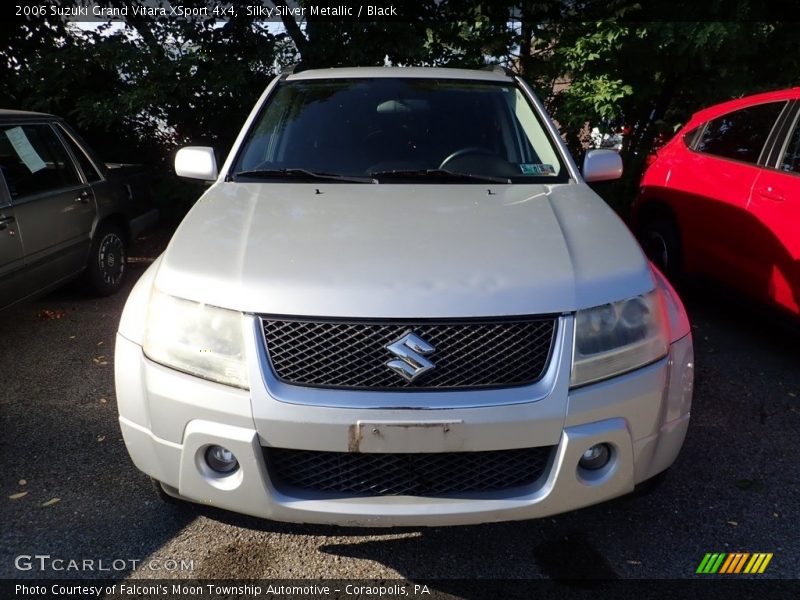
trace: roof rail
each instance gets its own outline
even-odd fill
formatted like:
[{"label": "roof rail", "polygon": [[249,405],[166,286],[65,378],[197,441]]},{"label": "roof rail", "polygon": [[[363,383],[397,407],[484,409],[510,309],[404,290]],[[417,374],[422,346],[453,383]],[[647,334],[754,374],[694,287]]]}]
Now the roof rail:
[{"label": "roof rail", "polygon": [[515,74],[510,68],[503,65],[496,64],[494,65],[485,65],[481,70],[493,72],[499,74],[503,74],[514,78]]}]

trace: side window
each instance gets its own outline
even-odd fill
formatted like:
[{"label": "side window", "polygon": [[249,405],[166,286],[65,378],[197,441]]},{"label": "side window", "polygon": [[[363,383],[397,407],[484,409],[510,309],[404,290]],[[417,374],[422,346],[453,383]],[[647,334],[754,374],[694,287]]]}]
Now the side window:
[{"label": "side window", "polygon": [[81,181],[66,150],[49,124],[1,124],[0,129],[0,166],[13,200],[27,196],[79,185]]},{"label": "side window", "polygon": [[772,102],[742,109],[722,116],[709,122],[695,148],[696,151],[755,164],[775,122],[786,102]]},{"label": "side window", "polygon": [[698,126],[683,135],[683,140],[686,146],[690,148],[694,149],[699,136],[699,134],[702,130],[702,126]]},{"label": "side window", "polygon": [[781,161],[780,166],[781,170],[800,174],[800,121],[798,121],[791,136],[785,153]]},{"label": "side window", "polygon": [[79,164],[86,178],[87,182],[92,183],[100,180],[101,178],[98,172],[83,150],[63,128],[59,125],[59,129],[62,137],[66,142]]}]

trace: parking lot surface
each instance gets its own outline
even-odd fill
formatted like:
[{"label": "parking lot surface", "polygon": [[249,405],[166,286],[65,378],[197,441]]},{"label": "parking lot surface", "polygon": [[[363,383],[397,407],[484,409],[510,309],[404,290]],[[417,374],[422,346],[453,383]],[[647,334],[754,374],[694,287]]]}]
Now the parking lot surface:
[{"label": "parking lot surface", "polygon": [[[117,423],[113,376],[114,334],[128,290],[147,264],[133,263],[126,291],[103,300],[88,296],[76,285],[0,313],[0,363],[4,373],[0,395],[0,524],[0,577],[87,577],[410,578],[691,578],[706,552],[774,552],[765,577],[800,578],[798,431],[800,424],[800,333],[785,324],[729,302],[726,295],[699,288],[686,295],[696,343],[697,382],[690,431],[681,455],[659,488],[644,497],[628,497],[553,518],[517,523],[432,529],[366,530],[273,523],[192,505],[182,509],[160,504],[146,478],[129,461]],[[29,570],[19,570],[18,556],[39,554],[67,560],[94,560],[94,570],[58,571],[35,562]]]}]

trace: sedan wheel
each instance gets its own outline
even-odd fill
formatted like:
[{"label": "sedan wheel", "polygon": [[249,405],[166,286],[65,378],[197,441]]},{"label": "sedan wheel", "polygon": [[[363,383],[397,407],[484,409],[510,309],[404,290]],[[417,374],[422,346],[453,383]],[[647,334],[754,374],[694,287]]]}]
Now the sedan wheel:
[{"label": "sedan wheel", "polygon": [[99,295],[103,296],[113,294],[121,287],[126,267],[127,257],[124,238],[120,229],[112,224],[103,224],[98,227],[92,246],[87,271],[88,282],[91,288]]},{"label": "sedan wheel", "polygon": [[680,277],[682,273],[682,260],[679,236],[676,228],[671,221],[663,219],[655,219],[646,222],[640,229],[639,238],[646,255],[674,284]]}]

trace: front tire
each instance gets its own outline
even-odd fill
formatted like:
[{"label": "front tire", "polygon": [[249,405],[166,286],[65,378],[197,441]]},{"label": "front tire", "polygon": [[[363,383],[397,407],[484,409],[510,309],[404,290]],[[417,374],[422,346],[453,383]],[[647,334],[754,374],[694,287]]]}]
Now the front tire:
[{"label": "front tire", "polygon": [[[165,488],[167,486],[156,479],[151,477],[150,479],[152,487],[156,495],[162,503],[183,510],[189,509],[191,505],[187,502],[169,493]],[[178,491],[170,488],[176,495]]]},{"label": "front tire", "polygon": [[657,217],[646,220],[639,229],[638,236],[646,255],[667,277],[674,284],[679,282],[683,273],[683,260],[678,229],[672,220],[664,217]]},{"label": "front tire", "polygon": [[655,492],[663,483],[668,476],[669,468],[640,483],[636,485],[633,491],[628,496],[632,498],[639,498],[647,496]]},{"label": "front tire", "polygon": [[91,247],[86,274],[86,279],[91,291],[100,296],[108,296],[118,291],[122,285],[126,269],[127,253],[124,233],[118,226],[112,223],[101,223],[97,228]]}]

